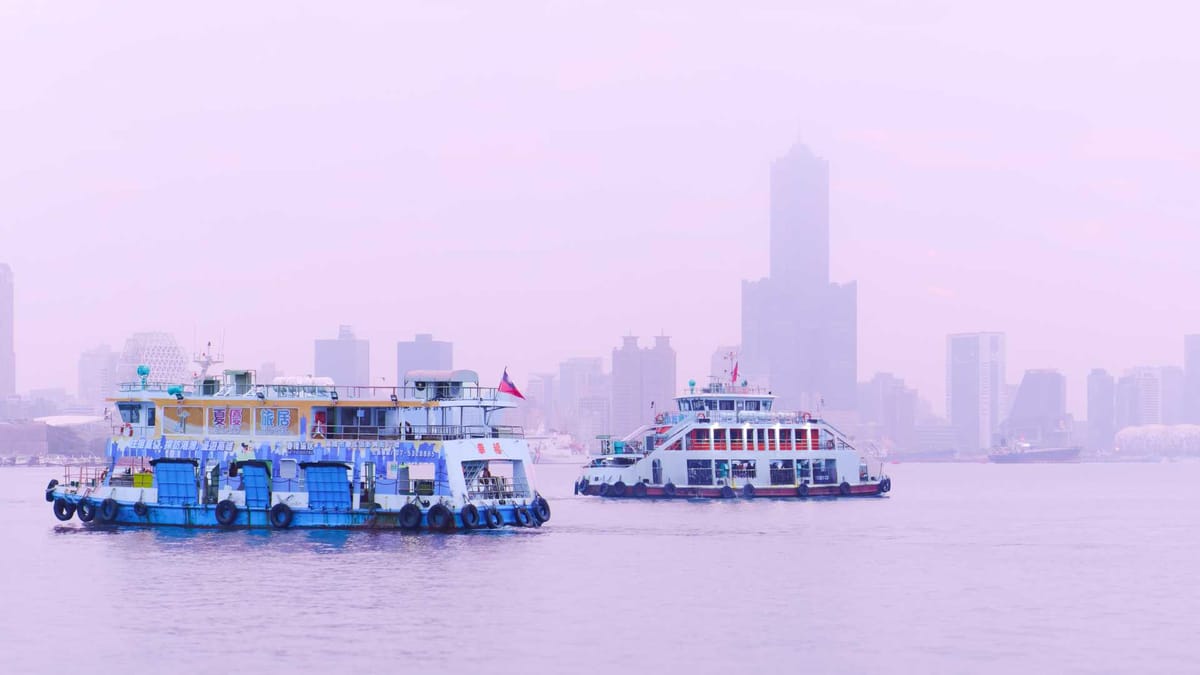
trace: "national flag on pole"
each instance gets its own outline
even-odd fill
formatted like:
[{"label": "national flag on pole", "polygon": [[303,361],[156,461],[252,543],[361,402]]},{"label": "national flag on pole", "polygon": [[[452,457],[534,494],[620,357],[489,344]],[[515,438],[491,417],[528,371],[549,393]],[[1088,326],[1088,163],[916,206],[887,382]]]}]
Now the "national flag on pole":
[{"label": "national flag on pole", "polygon": [[731,380],[732,384],[736,384],[738,379],[739,365],[735,360],[735,364],[732,371]]},{"label": "national flag on pole", "polygon": [[505,367],[498,389],[499,392],[509,394],[524,400],[525,398],[513,384],[509,378]]}]

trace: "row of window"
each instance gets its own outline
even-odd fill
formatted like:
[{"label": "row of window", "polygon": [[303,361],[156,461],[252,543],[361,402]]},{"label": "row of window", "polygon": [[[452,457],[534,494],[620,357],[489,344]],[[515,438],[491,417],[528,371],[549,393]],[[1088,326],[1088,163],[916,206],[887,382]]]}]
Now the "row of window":
[{"label": "row of window", "polygon": [[[765,462],[770,485],[791,485],[803,482],[818,484],[832,484],[837,483],[836,459],[813,459],[793,460],[787,459]],[[694,486],[708,486],[727,483],[730,478],[743,480],[756,479],[758,475],[758,460],[687,460],[688,484]]]},{"label": "row of window", "polygon": [[696,450],[756,449],[771,450],[813,450],[828,446],[830,439],[826,439],[824,446],[818,429],[767,428],[745,429],[737,427],[727,428],[696,428],[687,433],[687,449]]},{"label": "row of window", "polygon": [[771,411],[773,401],[769,399],[758,400],[754,399],[706,399],[697,398],[693,399],[679,399],[679,409],[684,412],[717,411]]}]

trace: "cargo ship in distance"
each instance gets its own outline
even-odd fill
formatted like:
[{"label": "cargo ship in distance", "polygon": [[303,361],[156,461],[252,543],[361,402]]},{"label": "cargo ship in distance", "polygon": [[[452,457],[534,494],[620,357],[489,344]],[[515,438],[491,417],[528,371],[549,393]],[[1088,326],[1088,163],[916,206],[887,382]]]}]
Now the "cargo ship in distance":
[{"label": "cargo ship in distance", "polygon": [[618,498],[785,498],[882,496],[891,490],[891,479],[880,470],[873,472],[850,440],[830,423],[804,412],[781,412],[774,410],[775,397],[761,388],[715,381],[698,391],[692,381],[688,392],[675,398],[677,410],[657,415],[654,420],[619,440],[600,437],[600,454],[593,456],[574,487],[577,494]]},{"label": "cargo ship in distance", "polygon": [[68,468],[64,481],[50,481],[45,495],[59,521],[77,519],[87,524],[272,529],[305,528],[368,528],[442,531],[539,526],[550,518],[549,504],[532,485],[531,454],[521,428],[499,424],[496,414],[516,404],[505,388],[481,388],[475,371],[410,371],[401,387],[337,386],[327,378],[279,378],[268,384],[255,382],[254,371],[227,370],[220,376],[199,375],[193,384],[154,383],[147,366],[140,366],[140,382],[122,384],[114,400],[114,428],[102,468]]},{"label": "cargo ship in distance", "polygon": [[1011,447],[996,449],[989,453],[988,458],[990,462],[1007,464],[1012,463],[1057,463],[1078,462],[1082,448],[1078,446],[1048,447],[1035,447],[1029,443],[1016,443]]}]

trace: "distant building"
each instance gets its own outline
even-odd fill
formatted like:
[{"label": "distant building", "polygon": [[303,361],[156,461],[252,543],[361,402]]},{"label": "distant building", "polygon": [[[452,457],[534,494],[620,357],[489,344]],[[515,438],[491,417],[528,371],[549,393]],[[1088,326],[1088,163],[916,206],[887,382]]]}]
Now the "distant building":
[{"label": "distant building", "polygon": [[959,452],[971,452],[991,447],[1005,408],[1004,394],[1006,371],[1005,338],[1003,333],[986,332],[950,335],[947,338],[946,381],[947,412],[950,424],[955,429]]},{"label": "distant building", "polygon": [[413,341],[402,341],[397,343],[397,382],[402,384],[406,373],[412,370],[453,370],[453,342],[433,340],[433,334],[416,334]]},{"label": "distant building", "polygon": [[1184,369],[1177,366],[1167,366],[1160,369],[1160,375],[1162,416],[1161,423],[1168,425],[1175,425],[1187,423],[1186,388],[1186,378]]},{"label": "distant building", "polygon": [[284,375],[275,362],[266,362],[261,365],[256,374],[256,381],[263,384],[272,384],[276,378]]},{"label": "distant building", "polygon": [[1185,421],[1194,424],[1200,424],[1200,334],[1184,335],[1184,375],[1185,379],[1184,404],[1184,413]]},{"label": "distant building", "polygon": [[770,236],[770,276],[757,281],[742,282],[742,344],[740,369],[751,383],[768,386],[777,397],[779,408],[854,410],[857,391],[857,284],[831,284],[829,273],[829,163],[798,143],[783,157],[774,162],[771,169]]},{"label": "distant building", "polygon": [[624,337],[622,346],[612,351],[612,427],[614,435],[622,436],[651,421],[654,414],[672,409],[676,383],[676,355],[666,336],[656,336],[653,348],[639,348],[637,336]]},{"label": "distant building", "polygon": [[117,382],[116,378],[121,355],[113,350],[106,344],[81,353],[78,366],[78,397],[81,404],[89,409],[102,410],[105,406],[105,399],[115,394]]},{"label": "distant building", "polygon": [[175,384],[185,384],[193,382],[189,366],[192,360],[180,346],[172,335],[162,332],[140,332],[132,335],[126,340],[119,359],[116,371],[116,384],[139,382],[137,371],[138,365],[147,365],[151,370],[148,380],[152,382]]},{"label": "distant building", "polygon": [[572,357],[560,363],[557,381],[554,406],[556,421],[556,428],[569,434],[579,442],[590,446],[597,435],[606,435],[612,433],[611,409],[612,376],[604,371],[603,359],[599,357]]},{"label": "distant building", "polygon": [[15,301],[13,272],[7,263],[0,263],[0,399],[16,395],[16,364],[14,342],[15,336],[14,299]]},{"label": "distant building", "polygon": [[902,452],[915,450],[915,434],[918,400],[917,391],[906,386],[904,380],[889,373],[876,373],[870,381],[859,384],[857,397],[859,417],[865,436],[877,441],[890,450]]},{"label": "distant building", "polygon": [[1060,447],[1072,444],[1073,419],[1066,413],[1066,378],[1059,371],[1048,369],[1026,371],[1013,399],[1009,416],[1000,425],[1000,444],[1005,445],[1020,442],[1026,442],[1042,447]]},{"label": "distant building", "polygon": [[336,385],[359,386],[371,386],[369,364],[370,356],[369,341],[356,338],[351,326],[341,325],[337,339],[319,339],[314,341],[314,376],[332,378]]},{"label": "distant building", "polygon": [[1088,449],[1094,452],[1107,452],[1112,450],[1117,429],[1116,414],[1116,383],[1114,377],[1104,369],[1096,368],[1089,373],[1087,380],[1087,397]]},{"label": "distant building", "polygon": [[1118,432],[1125,427],[1162,424],[1162,391],[1161,369],[1153,367],[1137,367],[1126,372],[1117,382],[1115,419]]}]

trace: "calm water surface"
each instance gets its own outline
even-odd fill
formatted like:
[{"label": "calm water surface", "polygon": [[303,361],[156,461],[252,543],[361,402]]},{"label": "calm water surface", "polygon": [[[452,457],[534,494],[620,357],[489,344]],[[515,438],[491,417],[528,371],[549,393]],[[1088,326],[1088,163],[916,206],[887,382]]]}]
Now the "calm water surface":
[{"label": "calm water surface", "polygon": [[1198,672],[1200,652],[1196,631],[1200,597],[1200,463],[1019,466],[944,464],[890,466],[896,488],[888,499],[828,501],[635,502],[571,496],[575,466],[538,466],[539,485],[552,502],[553,519],[545,528],[449,536],[359,532],[235,532],[134,529],[96,530],[55,521],[41,490],[57,469],[0,469],[0,659],[5,673],[270,673],[389,672],[538,673],[653,672],[664,673],[885,672]]}]

